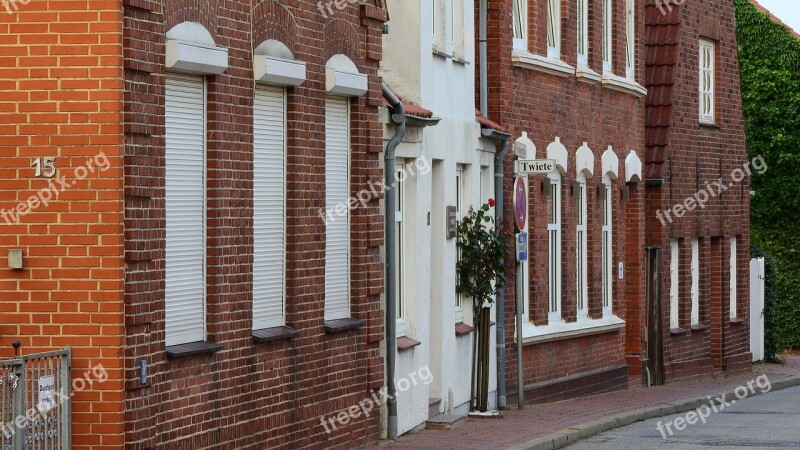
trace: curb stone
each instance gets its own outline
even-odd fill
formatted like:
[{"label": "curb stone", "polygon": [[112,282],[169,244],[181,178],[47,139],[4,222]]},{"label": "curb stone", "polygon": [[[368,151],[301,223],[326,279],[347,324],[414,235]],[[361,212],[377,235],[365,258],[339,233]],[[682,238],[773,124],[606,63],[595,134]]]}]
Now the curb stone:
[{"label": "curb stone", "polygon": [[[724,395],[726,400],[736,399],[735,388],[715,395],[711,395],[711,401],[705,396],[668,403],[662,403],[649,407],[641,408],[620,413],[601,419],[568,428],[512,447],[507,450],[553,450],[565,447],[578,441],[612,429],[619,428],[641,421],[687,412],[695,409],[704,404],[720,404],[717,399]],[[800,385],[800,376],[793,376],[789,378],[770,383],[772,392]],[[748,390],[747,395],[741,399],[762,395],[759,391],[752,393]]]}]

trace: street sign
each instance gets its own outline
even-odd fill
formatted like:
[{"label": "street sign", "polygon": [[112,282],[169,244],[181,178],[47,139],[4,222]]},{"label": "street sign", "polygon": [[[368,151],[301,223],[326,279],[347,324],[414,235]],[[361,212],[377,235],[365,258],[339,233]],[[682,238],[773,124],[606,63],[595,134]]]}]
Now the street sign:
[{"label": "street sign", "polygon": [[519,231],[524,231],[527,223],[528,209],[528,188],[524,177],[518,176],[515,181],[514,186],[513,199],[515,210],[515,223]]},{"label": "street sign", "polygon": [[551,159],[535,159],[533,160],[517,160],[514,167],[515,173],[520,175],[543,174],[555,172],[555,161]]},{"label": "street sign", "polygon": [[521,232],[516,235],[517,239],[516,240],[516,247],[517,261],[521,262],[523,261],[527,261],[527,255],[528,245],[527,233]]}]

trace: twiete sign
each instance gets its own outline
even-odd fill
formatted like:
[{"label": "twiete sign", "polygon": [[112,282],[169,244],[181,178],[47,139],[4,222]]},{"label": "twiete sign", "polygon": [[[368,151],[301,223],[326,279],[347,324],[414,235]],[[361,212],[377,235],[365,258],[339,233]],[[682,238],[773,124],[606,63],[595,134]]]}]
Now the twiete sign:
[{"label": "twiete sign", "polygon": [[541,174],[550,173],[555,171],[555,161],[551,159],[536,159],[532,160],[516,160],[514,169],[516,173],[522,175]]}]

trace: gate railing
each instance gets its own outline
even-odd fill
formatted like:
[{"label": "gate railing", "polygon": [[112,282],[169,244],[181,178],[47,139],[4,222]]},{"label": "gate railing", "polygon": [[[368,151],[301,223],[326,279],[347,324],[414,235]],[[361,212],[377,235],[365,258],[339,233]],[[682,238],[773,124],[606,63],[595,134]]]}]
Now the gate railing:
[{"label": "gate railing", "polygon": [[71,450],[71,349],[68,347],[63,350],[27,355],[8,360],[0,360],[0,450]]}]

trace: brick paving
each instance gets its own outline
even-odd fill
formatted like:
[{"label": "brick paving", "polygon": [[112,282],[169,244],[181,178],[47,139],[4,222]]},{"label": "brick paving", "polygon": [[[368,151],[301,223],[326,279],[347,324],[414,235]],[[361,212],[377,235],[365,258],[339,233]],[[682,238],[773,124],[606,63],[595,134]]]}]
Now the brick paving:
[{"label": "brick paving", "polygon": [[660,404],[717,394],[740,386],[762,374],[766,374],[772,383],[778,381],[800,376],[800,356],[790,356],[784,365],[769,364],[753,366],[753,373],[730,376],[722,374],[702,379],[669,384],[665,386],[646,388],[633,382],[628,390],[526,408],[522,410],[511,409],[503,412],[504,417],[499,419],[483,419],[469,418],[461,428],[450,430],[426,430],[402,437],[394,443],[385,442],[368,448],[389,448],[393,450],[436,450],[451,449],[468,450],[507,449],[514,446],[567,428],[601,419],[619,413]]}]

